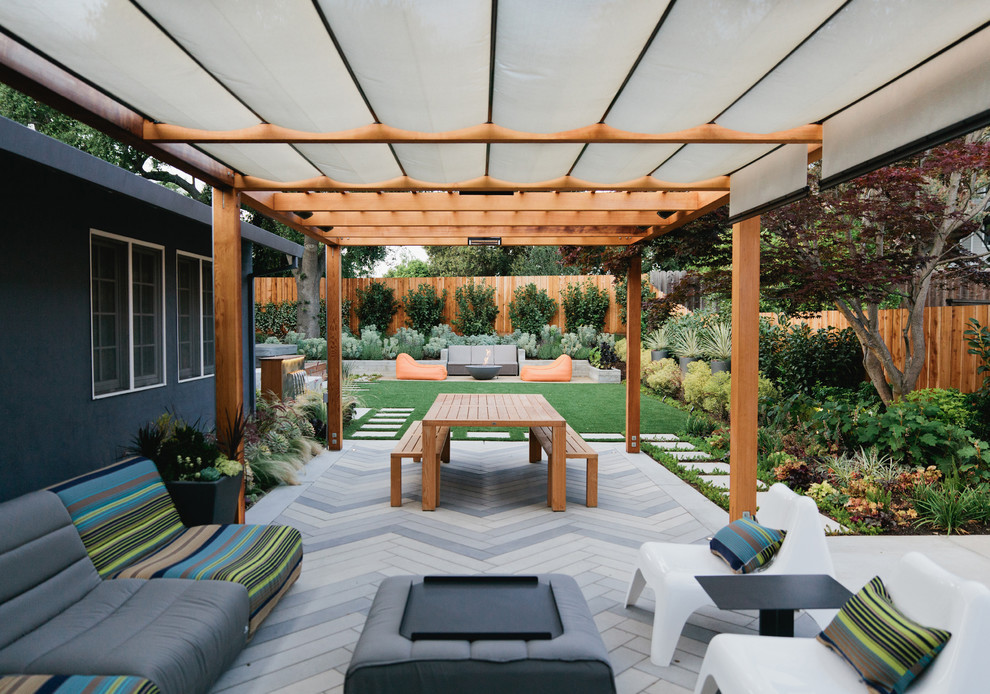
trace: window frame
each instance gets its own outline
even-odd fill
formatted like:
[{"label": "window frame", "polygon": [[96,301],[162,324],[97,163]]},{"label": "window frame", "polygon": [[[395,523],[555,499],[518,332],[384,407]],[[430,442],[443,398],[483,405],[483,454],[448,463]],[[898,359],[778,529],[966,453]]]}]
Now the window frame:
[{"label": "window frame", "polygon": [[[212,280],[214,263],[212,257],[193,253],[181,250],[176,250],[176,280],[175,284],[176,306],[176,334],[177,382],[183,383],[215,377],[215,338],[209,343],[213,345],[214,357],[212,364],[207,364],[206,357],[206,312],[206,284],[204,280],[204,269],[208,265],[210,269],[210,276]],[[179,273],[180,258],[197,261],[196,266],[199,329],[198,336],[199,371],[198,375],[183,377],[182,372],[180,346],[181,332],[181,311]],[[214,313],[214,308],[211,304],[209,314],[211,323]],[[209,297],[213,297],[212,282],[209,288]]]},{"label": "window frame", "polygon": [[[166,314],[166,300],[165,246],[91,228],[89,239],[89,261],[90,341],[89,350],[91,365],[91,398],[95,400],[168,386]],[[94,238],[107,239],[124,245],[126,249],[126,295],[118,317],[122,316],[126,325],[126,345],[127,381],[121,388],[103,393],[97,393],[95,343],[95,315],[93,261]],[[160,338],[158,356],[158,365],[160,369],[160,378],[158,382],[135,386],[134,321],[134,250],[135,246],[158,253],[157,269],[159,285],[155,302],[158,306]]]}]

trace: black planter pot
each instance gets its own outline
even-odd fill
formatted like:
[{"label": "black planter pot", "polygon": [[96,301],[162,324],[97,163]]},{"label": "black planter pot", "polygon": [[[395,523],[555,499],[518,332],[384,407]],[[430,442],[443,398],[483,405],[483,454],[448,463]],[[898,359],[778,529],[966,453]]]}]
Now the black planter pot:
[{"label": "black planter pot", "polygon": [[224,476],[214,482],[192,481],[176,481],[166,482],[166,487],[177,509],[183,524],[187,526],[236,523],[239,497],[243,472],[236,476]]},{"label": "black planter pot", "polygon": [[710,363],[712,373],[726,372],[730,370],[730,364],[729,360],[712,360]]},{"label": "black planter pot", "polygon": [[686,374],[688,369],[688,364],[699,360],[695,357],[688,357],[680,356],[679,359],[679,364],[682,374]]},{"label": "black planter pot", "polygon": [[651,350],[651,357],[652,361],[659,361],[663,359],[668,358],[668,350],[664,349],[659,350]]}]

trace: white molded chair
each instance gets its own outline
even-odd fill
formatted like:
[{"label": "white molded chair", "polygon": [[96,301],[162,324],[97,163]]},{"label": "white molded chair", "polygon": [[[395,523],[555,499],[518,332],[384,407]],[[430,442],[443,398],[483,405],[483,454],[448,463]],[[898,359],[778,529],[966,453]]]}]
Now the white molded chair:
[{"label": "white molded chair", "polygon": [[[734,575],[727,564],[711,553],[708,544],[685,544],[650,542],[641,546],[625,600],[625,606],[633,605],[646,585],[654,589],[656,604],[651,645],[651,662],[659,666],[668,666],[685,623],[690,615],[699,608],[714,603],[694,577],[698,575]],[[797,494],[779,482],[771,487],[757,514],[757,521],[768,527],[787,530],[787,534],[776,556],[762,574],[826,574],[834,576],[834,569],[816,504],[812,499]],[[808,612],[820,623],[827,624],[836,611]]]},{"label": "white molded chair", "polygon": [[[911,694],[944,694],[987,691],[985,659],[990,640],[990,589],[981,583],[962,579],[940,567],[920,553],[910,552],[880,575],[896,607],[910,618],[926,626],[947,629],[952,635],[946,646],[929,667],[906,690]],[[758,694],[861,694],[867,690],[853,668],[837,654],[814,639],[721,634],[710,641],[694,694]]]}]

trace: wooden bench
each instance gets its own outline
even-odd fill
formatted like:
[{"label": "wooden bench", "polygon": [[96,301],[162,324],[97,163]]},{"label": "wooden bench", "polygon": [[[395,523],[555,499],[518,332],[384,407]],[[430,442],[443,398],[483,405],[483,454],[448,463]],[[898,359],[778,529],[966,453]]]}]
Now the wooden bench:
[{"label": "wooden bench", "polygon": [[[597,507],[597,491],[598,453],[568,424],[566,430],[566,444],[565,467],[566,469],[566,459],[586,459],[586,507]],[[540,461],[542,457],[542,451],[545,450],[549,460],[552,449],[552,427],[530,427],[529,446],[530,453],[529,457],[531,464]]]},{"label": "wooden bench", "polygon": [[[391,506],[396,507],[401,506],[401,463],[403,459],[409,459],[415,462],[422,462],[423,452],[422,421],[415,421],[410,426],[391,453],[390,461],[391,465]],[[442,426],[437,428],[437,448],[440,452],[440,458],[442,462],[450,462],[450,426]]]}]

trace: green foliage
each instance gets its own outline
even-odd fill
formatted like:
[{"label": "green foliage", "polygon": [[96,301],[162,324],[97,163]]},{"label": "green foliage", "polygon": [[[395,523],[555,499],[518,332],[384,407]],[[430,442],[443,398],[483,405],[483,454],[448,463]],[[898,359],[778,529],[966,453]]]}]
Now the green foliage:
[{"label": "green foliage", "polygon": [[668,327],[666,324],[646,334],[643,339],[643,348],[651,350],[665,350],[669,349],[671,335]]},{"label": "green foliage", "polygon": [[398,303],[394,296],[394,289],[381,282],[371,281],[366,288],[357,288],[356,293],[358,305],[356,311],[359,322],[359,329],[363,331],[366,326],[379,327],[386,333],[389,326],[398,309]]},{"label": "green foliage", "polygon": [[667,397],[676,398],[680,397],[682,390],[682,376],[679,366],[673,359],[668,358],[657,361],[645,362],[642,367],[642,380],[650,389]]},{"label": "green foliage", "polygon": [[558,341],[541,344],[537,351],[537,358],[543,360],[551,360],[555,359],[563,354],[562,342]]},{"label": "green foliage", "polygon": [[990,489],[984,486],[969,489],[951,481],[934,485],[919,485],[914,488],[913,506],[918,515],[915,523],[920,527],[931,527],[945,530],[948,535],[960,530],[969,522],[986,522],[988,517]]},{"label": "green foliage", "polygon": [[305,355],[307,360],[327,360],[327,341],[323,338],[310,338],[301,340],[298,343],[299,347]]},{"label": "green foliage", "polygon": [[427,246],[426,251],[428,256],[431,276],[446,277],[473,277],[506,276],[510,275],[511,265],[515,257],[523,252],[522,247],[506,246],[491,247],[485,246]]},{"label": "green foliage", "polygon": [[505,343],[514,345],[524,350],[528,358],[533,358],[537,357],[538,345],[537,335],[516,330],[506,337]]},{"label": "green foliage", "polygon": [[578,327],[577,334],[578,337],[582,346],[587,347],[592,347],[600,342],[602,340],[598,338],[599,332],[593,325],[582,325]]},{"label": "green foliage", "polygon": [[370,360],[379,360],[384,358],[384,347],[382,338],[375,325],[369,325],[361,330],[361,344],[362,348],[361,359]]},{"label": "green foliage", "polygon": [[729,498],[724,489],[705,480],[696,470],[688,468],[680,464],[678,460],[668,452],[652,444],[645,442],[642,445],[642,451],[690,484],[711,501],[725,510],[729,510]]},{"label": "green foliage", "polygon": [[573,333],[566,333],[562,336],[560,345],[562,353],[573,357],[583,346],[577,334]]},{"label": "green foliage", "polygon": [[984,379],[982,383],[982,389],[990,389],[990,327],[983,326],[974,318],[970,318],[968,322],[970,326],[963,334],[967,341],[968,348],[967,353],[978,356],[982,363],[977,368],[977,374],[984,374]]},{"label": "green foliage", "polygon": [[418,258],[409,258],[402,261],[395,266],[389,269],[383,276],[387,278],[409,278],[428,277],[433,276],[432,271],[428,263]]},{"label": "green foliage", "polygon": [[244,454],[253,478],[251,485],[266,489],[279,485],[296,483],[296,473],[310,456],[322,447],[314,440],[315,430],[307,415],[285,404],[258,397],[257,410],[248,420],[245,430],[244,443]]},{"label": "green foliage", "polygon": [[713,321],[701,335],[701,345],[706,357],[711,359],[727,361],[731,358],[732,348],[732,332],[731,323],[720,321]]},{"label": "green foliage", "polygon": [[561,302],[565,317],[565,328],[567,332],[578,332],[580,326],[591,326],[596,332],[601,331],[604,327],[610,301],[608,289],[598,288],[589,280],[582,285],[575,284],[569,285],[561,291]]},{"label": "green foliage", "polygon": [[955,425],[961,427],[966,427],[970,420],[972,415],[967,396],[956,389],[948,389],[932,388],[913,391],[904,396],[903,400],[910,402],[918,402],[935,407],[939,413],[938,418],[948,424]]},{"label": "green foliage", "polygon": [[[729,412],[731,376],[726,372],[713,374],[708,363],[701,361],[689,363],[682,383],[685,403],[698,408],[721,420],[726,420]],[[769,380],[761,376],[758,382],[758,395],[761,402],[768,402],[776,397],[776,390]]]},{"label": "green foliage", "polygon": [[[644,281],[641,284],[641,333],[649,332],[659,326],[660,321],[655,325],[648,322],[648,315],[649,311],[645,309],[656,299],[651,283]],[[616,281],[614,287],[616,298],[616,302],[619,309],[620,320],[624,325],[627,321],[627,308],[628,278],[624,275]]]},{"label": "green foliage", "polygon": [[522,249],[520,254],[513,258],[510,269],[510,274],[514,276],[554,276],[579,274],[579,269],[563,264],[558,246],[530,246]]},{"label": "green foliage", "polygon": [[404,327],[398,330],[393,339],[396,343],[395,350],[396,354],[401,353],[409,354],[412,358],[418,360],[424,358],[424,346],[426,342],[425,336],[417,330]]},{"label": "green foliage", "polygon": [[189,424],[169,413],[165,413],[156,420],[140,428],[132,443],[132,450],[152,460],[165,481],[214,481],[224,474],[237,475],[241,469],[240,465],[225,458],[217,445],[215,436],[200,429],[197,423]]},{"label": "green foliage", "polygon": [[615,348],[603,341],[598,346],[591,350],[589,357],[589,362],[598,369],[613,369],[620,360]]},{"label": "green foliage", "polygon": [[341,255],[341,273],[343,278],[369,277],[375,266],[380,262],[386,260],[388,253],[388,248],[383,246],[354,246],[344,248]]},{"label": "green foliage", "polygon": [[703,412],[692,411],[689,416],[685,425],[685,433],[691,436],[702,438],[710,436],[716,430],[717,422]]},{"label": "green foliage", "polygon": [[458,287],[455,292],[456,317],[453,322],[453,327],[464,336],[486,334],[492,331],[499,310],[494,300],[495,288],[482,283],[477,284],[472,281],[468,284]]},{"label": "green foliage", "polygon": [[692,358],[698,359],[704,355],[704,350],[701,339],[702,329],[700,326],[682,325],[676,329],[671,339],[671,345],[674,351],[679,357]]},{"label": "green foliage", "polygon": [[531,333],[536,333],[553,318],[557,310],[557,302],[548,295],[546,290],[537,288],[536,283],[530,283],[515,289],[512,299],[509,304],[509,313],[513,328]]},{"label": "green foliage", "polygon": [[363,343],[359,338],[355,337],[349,333],[343,333],[341,339],[342,359],[360,359],[363,352]]},{"label": "green foliage", "polygon": [[298,302],[284,302],[276,303],[270,302],[265,304],[255,304],[255,328],[256,332],[281,339],[290,331],[296,328],[296,314]]},{"label": "green foliage", "polygon": [[802,392],[811,393],[816,386],[830,386],[848,388],[856,388],[863,380],[862,349],[854,331],[850,327],[840,331],[832,327],[813,331],[806,323],[780,326],[761,318],[760,327],[760,370],[786,393]]},{"label": "green foliage", "polygon": [[415,292],[409,289],[402,301],[406,315],[406,325],[424,334],[428,333],[433,327],[444,323],[444,312],[447,295],[446,289],[438,296],[435,288],[432,284],[420,283]]}]

